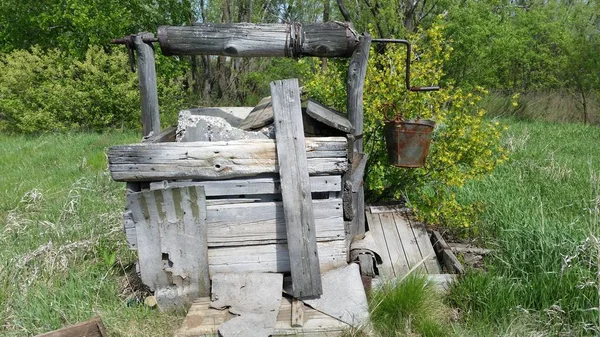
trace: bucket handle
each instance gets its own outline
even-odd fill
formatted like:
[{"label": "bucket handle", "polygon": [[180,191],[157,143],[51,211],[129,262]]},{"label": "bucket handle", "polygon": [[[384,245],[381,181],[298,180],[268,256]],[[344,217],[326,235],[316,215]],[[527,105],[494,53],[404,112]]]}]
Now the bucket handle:
[{"label": "bucket handle", "polygon": [[387,121],[395,124],[399,124],[403,122],[404,120],[403,116],[402,115],[398,113],[398,109],[395,103],[385,103],[382,107],[384,118]]}]

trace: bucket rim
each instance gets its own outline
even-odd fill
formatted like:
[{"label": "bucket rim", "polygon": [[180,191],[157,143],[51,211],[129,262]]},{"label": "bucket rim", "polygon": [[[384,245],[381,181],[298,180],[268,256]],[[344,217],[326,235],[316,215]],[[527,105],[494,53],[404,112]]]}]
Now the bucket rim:
[{"label": "bucket rim", "polygon": [[404,124],[421,125],[435,127],[435,121],[427,119],[412,119],[410,120],[404,120],[396,122],[397,121],[386,121],[385,124],[388,125],[396,126]]}]

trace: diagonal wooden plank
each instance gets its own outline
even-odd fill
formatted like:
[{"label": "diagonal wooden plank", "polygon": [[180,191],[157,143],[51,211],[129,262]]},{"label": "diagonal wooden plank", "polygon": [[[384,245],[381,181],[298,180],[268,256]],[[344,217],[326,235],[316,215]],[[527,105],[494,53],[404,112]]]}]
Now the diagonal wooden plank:
[{"label": "diagonal wooden plank", "polygon": [[370,209],[367,209],[365,213],[366,215],[367,221],[374,240],[376,244],[380,249],[379,253],[381,257],[382,261],[382,265],[378,266],[380,270],[380,276],[385,278],[392,277],[395,275],[384,234],[380,218],[377,214],[373,214]]},{"label": "diagonal wooden plank", "polygon": [[298,298],[316,297],[323,293],[317,246],[315,226],[304,134],[303,127],[299,86],[297,79],[272,81],[270,85],[275,124],[277,153],[282,191],[282,198],[287,229],[287,240],[291,266],[292,286],[294,296]]},{"label": "diagonal wooden plank", "polygon": [[441,270],[439,265],[437,261],[436,255],[424,225],[411,221],[409,217],[404,213],[400,213],[397,215],[404,218],[409,224],[412,230],[419,248],[422,259],[426,259],[424,263],[427,270],[428,274],[440,274]]},{"label": "diagonal wooden plank", "polygon": [[[395,224],[396,229],[402,243],[408,264],[410,268],[412,268],[421,262],[422,258],[417,242],[409,223],[404,219],[400,213],[385,213],[380,216],[388,215],[393,217]],[[428,271],[422,263],[414,272],[424,274]]]},{"label": "diagonal wooden plank", "polygon": [[391,260],[396,276],[401,277],[407,274],[410,268],[405,252],[405,248],[396,228],[396,225],[394,220],[393,213],[382,213],[377,215],[380,217]]}]

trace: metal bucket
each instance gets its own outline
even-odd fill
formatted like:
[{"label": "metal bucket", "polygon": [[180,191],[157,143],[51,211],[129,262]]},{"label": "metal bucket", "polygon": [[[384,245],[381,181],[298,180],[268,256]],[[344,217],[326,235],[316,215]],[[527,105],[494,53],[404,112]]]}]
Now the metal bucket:
[{"label": "metal bucket", "polygon": [[397,122],[386,122],[384,129],[389,160],[391,165],[399,167],[415,168],[424,166],[427,156],[435,123],[430,120],[412,120]]}]

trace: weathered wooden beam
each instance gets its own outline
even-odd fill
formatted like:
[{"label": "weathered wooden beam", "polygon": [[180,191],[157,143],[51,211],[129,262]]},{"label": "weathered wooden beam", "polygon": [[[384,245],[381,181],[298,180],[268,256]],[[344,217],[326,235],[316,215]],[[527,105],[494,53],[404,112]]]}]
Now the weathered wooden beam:
[{"label": "weathered wooden beam", "polygon": [[88,337],[107,337],[107,335],[104,326],[100,317],[96,317],[89,320],[70,326],[57,330],[39,335],[36,337],[79,337],[83,336]]},{"label": "weathered wooden beam", "polygon": [[[269,244],[265,245],[244,246],[224,247],[216,247],[208,249],[209,259],[209,270],[211,275],[219,273],[264,272],[287,273],[291,271],[288,246],[285,244]],[[318,253],[321,271],[323,272],[343,266],[347,265],[347,249],[345,240],[334,240],[336,241],[317,242]]]},{"label": "weathered wooden beam", "polygon": [[[365,78],[368,62],[368,58],[371,42],[371,37],[367,32],[360,38],[360,42],[352,57],[348,71],[347,88],[347,108],[349,119],[354,127],[354,134],[355,138],[354,145],[354,152],[363,152],[363,121],[364,113],[363,98]],[[361,235],[365,233],[364,200],[364,188],[361,186],[356,199],[357,229],[355,235]]]},{"label": "weathered wooden beam", "polygon": [[292,291],[295,297],[300,298],[315,297],[322,294],[321,274],[317,246],[314,214],[310,186],[308,165],[305,146],[299,85],[297,79],[271,81],[271,92],[277,142],[276,141],[280,177],[282,185],[282,197],[284,208],[284,216],[287,228],[287,240],[291,265]]},{"label": "weathered wooden beam", "polygon": [[[108,152],[109,166],[113,179],[117,181],[151,181],[185,179],[200,179],[205,180],[250,177],[262,174],[270,174],[279,172],[275,141],[271,140],[240,140],[239,141],[217,142],[169,143],[144,143],[111,147]],[[306,139],[305,146],[308,163],[308,170],[311,175],[340,174],[346,171],[348,165],[345,157],[347,144],[344,138],[327,137]]]},{"label": "weathered wooden beam", "polygon": [[[213,181],[198,181],[194,182],[186,181],[163,181],[150,183],[150,190],[173,187],[194,186],[203,186],[207,197],[224,196],[256,195],[269,194],[281,194],[281,183],[279,179],[275,177],[267,177],[265,178],[243,179],[236,179]],[[316,176],[310,177],[311,192],[341,192],[341,176],[335,175],[333,176]]]},{"label": "weathered wooden beam", "polygon": [[306,105],[306,111],[307,115],[320,122],[328,126],[343,132],[348,133],[354,133],[354,128],[351,122],[345,117],[340,113],[321,104],[309,98]]},{"label": "weathered wooden beam", "polygon": [[137,64],[140,92],[141,105],[142,115],[141,119],[143,128],[143,136],[145,137],[151,134],[158,134],[160,131],[160,123],[158,99],[156,73],[155,64],[154,49],[152,44],[144,42],[143,39],[150,39],[155,37],[150,33],[142,33],[133,36],[133,42],[135,47],[137,58]]},{"label": "weathered wooden beam", "polygon": [[325,23],[301,24],[297,23],[287,24],[253,24],[247,23],[225,24],[199,24],[192,26],[159,26],[158,31],[158,39],[164,55],[219,55],[237,57],[294,57],[307,56],[330,57],[349,57],[358,43],[358,37],[350,23],[343,23],[329,22]]}]

